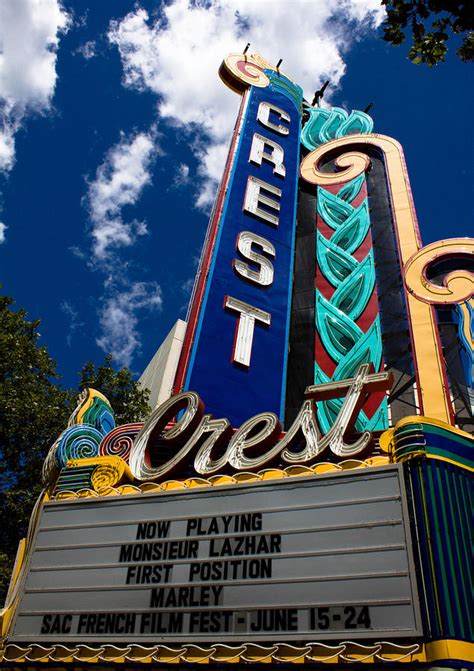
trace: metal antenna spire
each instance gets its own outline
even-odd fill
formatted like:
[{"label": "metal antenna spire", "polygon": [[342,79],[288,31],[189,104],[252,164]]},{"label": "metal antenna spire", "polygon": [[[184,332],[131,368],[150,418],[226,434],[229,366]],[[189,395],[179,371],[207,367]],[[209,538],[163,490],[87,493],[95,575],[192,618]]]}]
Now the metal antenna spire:
[{"label": "metal antenna spire", "polygon": [[312,103],[311,104],[312,107],[316,106],[318,107],[320,106],[320,102],[324,95],[324,93],[326,89],[330,82],[327,80],[321,88],[315,92]]}]

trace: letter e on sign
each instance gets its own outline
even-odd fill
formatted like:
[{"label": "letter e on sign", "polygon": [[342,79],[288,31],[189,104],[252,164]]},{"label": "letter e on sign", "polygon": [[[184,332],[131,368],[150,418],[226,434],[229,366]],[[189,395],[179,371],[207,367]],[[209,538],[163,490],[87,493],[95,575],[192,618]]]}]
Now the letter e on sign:
[{"label": "letter e on sign", "polygon": [[279,213],[280,209],[280,203],[274,199],[262,193],[262,190],[266,191],[275,195],[281,199],[282,191],[278,188],[253,176],[249,175],[244,200],[243,210],[275,226],[279,225],[279,216],[271,213],[261,208],[260,205],[264,205],[268,208],[275,210]]}]

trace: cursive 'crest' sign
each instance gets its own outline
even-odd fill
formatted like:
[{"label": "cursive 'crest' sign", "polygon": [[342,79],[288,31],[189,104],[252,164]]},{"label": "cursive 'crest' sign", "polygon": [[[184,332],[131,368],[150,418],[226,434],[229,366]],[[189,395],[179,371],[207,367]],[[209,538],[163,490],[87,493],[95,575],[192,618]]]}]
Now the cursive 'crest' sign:
[{"label": "cursive 'crest' sign", "polygon": [[[278,458],[289,464],[310,463],[327,449],[339,457],[348,457],[361,453],[371,441],[371,433],[366,431],[351,442],[346,441],[359,412],[368,394],[387,389],[392,385],[391,373],[373,373],[372,364],[362,364],[354,378],[307,387],[304,401],[296,418],[289,430],[284,434],[277,415],[272,412],[261,413],[247,420],[235,432],[228,419],[215,417],[204,413],[204,405],[197,392],[187,391],[174,396],[155,409],[135,439],[130,456],[130,466],[135,478],[142,480],[160,479],[186,463],[194,454],[194,468],[197,473],[207,475],[229,468],[239,471],[257,469],[269,464]],[[332,426],[326,434],[322,435],[317,424],[314,405],[315,401],[344,397],[344,401]],[[166,428],[175,417],[177,422],[170,428]]]}]

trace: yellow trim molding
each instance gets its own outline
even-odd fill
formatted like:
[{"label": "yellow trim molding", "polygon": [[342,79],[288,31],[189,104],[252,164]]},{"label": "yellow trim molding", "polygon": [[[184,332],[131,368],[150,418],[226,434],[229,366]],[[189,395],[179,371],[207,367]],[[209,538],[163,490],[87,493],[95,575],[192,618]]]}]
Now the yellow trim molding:
[{"label": "yellow trim molding", "polygon": [[425,646],[427,662],[435,662],[445,660],[456,660],[472,664],[474,660],[474,643],[456,640],[451,640],[441,640],[428,643]]},{"label": "yellow trim molding", "polygon": [[159,645],[149,647],[133,644],[125,646],[106,645],[95,647],[79,644],[73,647],[62,645],[52,645],[46,648],[37,644],[23,646],[10,644],[0,651],[0,661],[24,664],[52,662],[61,663],[98,663],[102,662],[125,663],[178,663],[182,662],[208,664],[212,662],[221,663],[291,663],[298,664],[312,662],[335,664],[354,663],[400,662],[409,663],[427,661],[423,643],[399,643],[383,641],[370,644],[363,644],[351,641],[345,641],[337,644],[311,643],[300,646],[277,642],[273,645],[261,645],[253,643],[245,643],[238,645],[217,644],[206,647],[190,644],[185,644],[179,647]]},{"label": "yellow trim molding", "polygon": [[412,425],[415,423],[421,423],[430,425],[441,428],[454,434],[472,441],[473,435],[468,432],[462,430],[444,421],[431,417],[420,415],[413,415],[411,416],[407,416],[398,421],[395,427],[384,432],[380,438],[380,442],[382,445],[382,440],[385,440],[384,436],[391,433],[408,425]]},{"label": "yellow trim molding", "polygon": [[[102,496],[113,496],[197,488],[238,484],[263,480],[278,479],[290,477],[299,477],[307,475],[320,475],[333,472],[388,465],[391,459],[386,455],[379,455],[365,460],[349,459],[336,463],[320,462],[310,467],[295,465],[284,469],[274,468],[264,469],[257,472],[240,472],[233,475],[216,475],[209,478],[194,477],[183,480],[170,480],[162,482],[148,481],[142,482],[138,485],[126,483],[118,486],[106,485],[99,491],[89,488],[84,488],[77,491],[67,490],[57,491],[51,498],[55,500],[73,499]],[[98,458],[90,458],[90,463],[95,463]],[[80,465],[89,460],[80,460]],[[73,463],[68,461],[68,465]]]}]

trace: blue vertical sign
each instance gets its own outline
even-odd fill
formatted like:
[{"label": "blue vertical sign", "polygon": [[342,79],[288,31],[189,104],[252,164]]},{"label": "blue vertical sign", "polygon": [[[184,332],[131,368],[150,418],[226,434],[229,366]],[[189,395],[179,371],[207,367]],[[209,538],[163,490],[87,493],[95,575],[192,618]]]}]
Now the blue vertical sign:
[{"label": "blue vertical sign", "polygon": [[251,86],[215,244],[186,377],[185,388],[199,392],[205,403],[207,412],[219,417],[227,417],[235,427],[257,413],[272,410],[283,420],[284,396],[289,333],[292,269],[293,265],[301,106],[301,90],[280,73],[265,70],[270,83],[266,88]]}]

